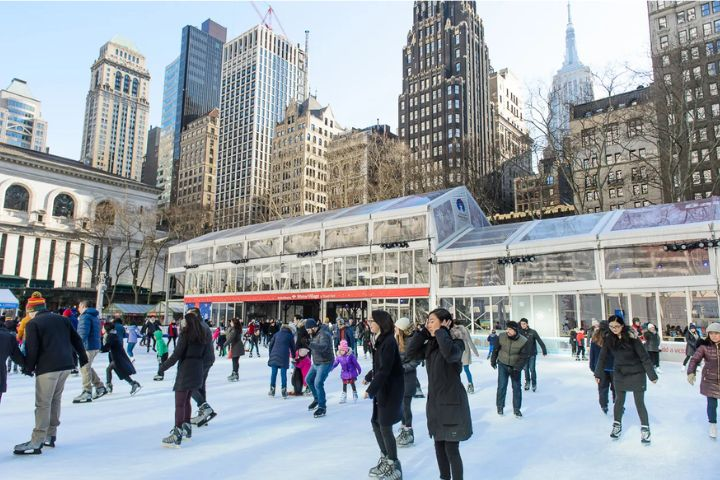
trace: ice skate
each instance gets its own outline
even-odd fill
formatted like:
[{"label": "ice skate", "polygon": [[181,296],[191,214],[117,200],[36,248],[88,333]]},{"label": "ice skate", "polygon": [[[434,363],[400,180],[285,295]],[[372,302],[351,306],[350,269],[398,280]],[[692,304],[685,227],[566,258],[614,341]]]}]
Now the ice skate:
[{"label": "ice skate", "polygon": [[111,383],[108,383],[105,387],[101,386],[101,387],[96,388],[94,397],[92,398],[95,400],[109,393],[112,393],[112,388],[113,388]]},{"label": "ice skate", "polygon": [[162,446],[168,448],[180,448],[182,440],[182,434],[179,428],[176,427],[171,430],[170,435],[162,440]]},{"label": "ice skate", "polygon": [[523,416],[520,410],[519,409],[515,409],[513,413],[514,413],[514,417],[517,419],[521,419]]},{"label": "ice skate", "polygon": [[620,436],[622,432],[622,424],[619,422],[614,422],[613,424],[613,428],[611,432],[610,437],[614,439],[618,439]]},{"label": "ice skate", "polygon": [[74,398],[73,401],[74,404],[87,403],[92,402],[93,397],[91,392],[85,391],[83,391],[80,395]]},{"label": "ice skate", "polygon": [[711,423],[709,429],[709,434],[710,438],[715,439],[717,438],[717,424],[715,423]]},{"label": "ice skate", "polygon": [[344,404],[347,403],[347,394],[346,392],[342,392],[341,397],[339,402],[340,404]]},{"label": "ice skate", "polygon": [[532,391],[535,392],[536,392],[537,388],[537,386],[535,385],[532,386]]},{"label": "ice skate", "polygon": [[380,474],[378,478],[382,480],[402,480],[402,472],[399,460],[394,460],[386,459],[380,469]]},{"label": "ice skate", "polygon": [[273,397],[275,396],[275,386],[271,386],[269,392],[268,391],[268,396]]},{"label": "ice skate", "polygon": [[323,417],[326,415],[326,409],[321,407],[318,407],[313,414],[314,418],[318,418]]},{"label": "ice skate", "polygon": [[474,394],[474,385],[471,383],[469,383],[467,389],[467,393],[470,394]]},{"label": "ice skate", "polygon": [[198,426],[198,428],[207,425],[217,414],[207,403],[203,403],[199,408],[197,416],[191,418],[190,424]]},{"label": "ice skate", "polygon": [[497,407],[497,411],[498,415],[503,416],[504,414],[504,408],[502,407]]},{"label": "ice skate", "polygon": [[229,382],[235,382],[239,381],[239,377],[238,373],[233,372],[230,376],[226,377]]},{"label": "ice skate", "polygon": [[192,428],[191,424],[186,422],[182,424],[181,429],[182,435],[186,440],[190,440],[192,437]]},{"label": "ice skate", "polygon": [[314,400],[308,407],[308,411],[313,411],[317,408],[318,404],[318,402]]},{"label": "ice skate", "polygon": [[284,388],[281,388],[281,395],[283,399],[287,399],[288,397],[288,392],[286,387],[282,387]]},{"label": "ice skate", "polygon": [[354,403],[357,402],[358,398],[358,394],[357,391],[353,391],[353,401]]},{"label": "ice skate", "polygon": [[397,446],[402,448],[409,447],[414,445],[414,434],[412,428],[401,428],[400,432],[396,440]]},{"label": "ice skate", "polygon": [[38,444],[31,442],[33,441],[29,441],[24,443],[16,445],[13,453],[16,455],[34,455],[41,454],[43,445],[42,443]]},{"label": "ice skate", "polygon": [[56,436],[47,436],[43,444],[43,446],[49,447],[51,448],[55,448]]},{"label": "ice skate", "polygon": [[650,430],[648,426],[641,426],[641,443],[644,445],[649,445],[651,442],[651,434]]},{"label": "ice skate", "polygon": [[131,389],[130,394],[132,396],[134,396],[142,387],[140,383],[136,382],[134,382]]},{"label": "ice skate", "polygon": [[524,390],[527,391],[531,390],[530,389],[530,384],[528,383],[527,382],[524,386]]},{"label": "ice skate", "polygon": [[164,375],[162,375],[158,374],[153,377],[154,382],[155,381],[163,381],[164,379]]},{"label": "ice skate", "polygon": [[381,456],[376,466],[371,468],[368,473],[368,476],[372,478],[376,478],[380,477],[381,472],[381,468],[384,464],[386,462],[386,458],[385,456]]},{"label": "ice skate", "polygon": [[71,371],[71,375],[74,376],[78,376],[79,374],[79,370],[77,369],[72,369]]}]

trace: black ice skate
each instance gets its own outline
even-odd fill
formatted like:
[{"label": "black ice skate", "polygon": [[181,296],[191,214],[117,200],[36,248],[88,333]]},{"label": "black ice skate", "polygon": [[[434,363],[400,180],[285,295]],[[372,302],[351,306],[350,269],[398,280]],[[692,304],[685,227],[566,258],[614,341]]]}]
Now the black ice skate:
[{"label": "black ice skate", "polygon": [[308,411],[313,411],[317,408],[318,404],[318,402],[314,400],[308,407]]},{"label": "black ice skate", "polygon": [[12,452],[16,455],[34,455],[41,454],[43,445],[42,443],[38,444],[31,442],[33,441],[29,441],[22,444],[19,444],[14,447],[14,452]]},{"label": "black ice skate", "polygon": [[326,409],[321,407],[320,407],[315,410],[314,415],[313,413],[314,418],[318,418],[323,417],[326,415]]},{"label": "black ice skate", "polygon": [[610,437],[613,439],[618,439],[620,436],[622,432],[622,425],[621,423],[617,421],[613,423],[613,428],[611,432]]},{"label": "black ice skate", "polygon": [[641,443],[644,445],[650,445],[651,441],[650,436],[652,435],[648,426],[641,426]]},{"label": "black ice skate", "polygon": [[43,445],[44,446],[52,448],[55,448],[56,436],[48,436],[44,442]]},{"label": "black ice skate", "polygon": [[192,417],[190,423],[198,427],[198,428],[207,425],[217,414],[206,402],[199,406],[198,416]]},{"label": "black ice skate", "polygon": [[130,390],[130,395],[133,396],[142,388],[141,384],[137,382],[134,382],[132,385],[131,392]]},{"label": "black ice skate", "polygon": [[162,446],[168,448],[180,448],[182,440],[182,431],[176,427],[171,430],[170,435],[162,440]]}]

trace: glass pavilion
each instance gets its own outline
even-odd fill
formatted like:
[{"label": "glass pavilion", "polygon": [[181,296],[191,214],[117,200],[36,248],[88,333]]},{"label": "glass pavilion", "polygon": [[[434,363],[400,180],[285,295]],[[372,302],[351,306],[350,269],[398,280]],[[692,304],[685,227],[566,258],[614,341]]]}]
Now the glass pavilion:
[{"label": "glass pavilion", "polygon": [[395,317],[408,316],[424,321],[427,310],[438,305],[451,309],[457,318],[467,321],[476,334],[503,327],[506,321],[525,317],[544,337],[562,337],[578,326],[587,327],[621,309],[626,318],[655,323],[668,341],[673,339],[669,327],[685,327],[692,322],[703,328],[718,318],[718,261],[714,239],[720,236],[720,198],[681,203],[492,226],[464,187],[451,189],[208,234],[170,249],[169,271],[188,304],[202,305],[217,322],[233,316],[287,318],[295,314],[324,318],[363,318],[371,308],[385,308]]}]

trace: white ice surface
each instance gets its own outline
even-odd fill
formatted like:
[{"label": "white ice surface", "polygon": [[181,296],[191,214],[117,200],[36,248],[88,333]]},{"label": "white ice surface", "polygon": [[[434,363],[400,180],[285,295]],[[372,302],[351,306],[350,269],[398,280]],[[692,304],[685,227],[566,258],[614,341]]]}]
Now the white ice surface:
[{"label": "white ice surface", "polygon": [[[9,375],[9,388],[0,405],[0,479],[193,479],[363,479],[380,456],[370,427],[371,401],[338,405],[341,388],[338,368],[328,378],[328,415],[315,420],[306,408],[312,398],[268,398],[269,371],[265,349],[262,358],[241,358],[239,383],[226,382],[232,366],[228,359],[218,359],[208,378],[208,401],[219,414],[209,426],[194,431],[193,438],[178,450],[161,448],[160,441],[173,426],[173,368],[162,382],[152,382],[157,360],[139,348],[135,350],[142,391],[130,398],[128,384],[115,380],[115,392],[90,404],[74,405],[71,399],[81,391],[80,377],[70,377],[66,385],[57,449],[45,448],[41,456],[13,456],[13,445],[29,440],[34,421],[34,379],[20,375]],[[466,479],[632,479],[719,479],[717,464],[720,445],[708,437],[704,397],[687,383],[678,363],[665,363],[659,383],[648,387],[647,398],[653,441],[650,447],[641,447],[639,422],[631,397],[627,399],[623,438],[615,442],[608,438],[613,418],[603,415],[598,406],[596,385],[586,363],[575,362],[562,356],[538,357],[539,390],[535,393],[523,392],[523,419],[497,415],[495,409],[496,374],[483,358],[471,364],[477,393],[470,396],[474,436],[461,444]],[[416,446],[398,450],[406,480],[439,479],[432,441],[427,437],[424,400],[413,400]],[[98,357],[96,371],[104,378],[105,354]],[[420,378],[426,390],[426,374],[422,368]],[[511,411],[511,395],[508,391],[506,411]],[[364,370],[370,362],[360,357]]]}]

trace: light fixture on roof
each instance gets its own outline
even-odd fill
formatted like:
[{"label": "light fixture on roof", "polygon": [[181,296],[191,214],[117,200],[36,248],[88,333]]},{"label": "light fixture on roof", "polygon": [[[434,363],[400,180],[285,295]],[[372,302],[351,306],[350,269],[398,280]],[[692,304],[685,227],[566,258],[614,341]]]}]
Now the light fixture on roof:
[{"label": "light fixture on roof", "polygon": [[318,250],[313,250],[315,251],[309,251],[297,253],[297,258],[312,257],[317,256],[319,252]]},{"label": "light fixture on roof", "polygon": [[497,260],[498,264],[502,265],[509,264],[524,263],[535,262],[536,260],[535,255],[523,255],[525,256],[506,257],[502,257]]},{"label": "light fixture on roof", "polygon": [[720,246],[720,240],[712,239],[707,239],[694,242],[687,242],[667,244],[663,245],[663,250],[672,252],[683,251],[698,249],[706,249]]},{"label": "light fixture on roof", "polygon": [[194,269],[199,267],[199,265],[197,264],[187,264],[189,265],[185,265],[184,268],[189,270],[190,269]]},{"label": "light fixture on roof", "polygon": [[382,243],[380,244],[381,248],[385,249],[400,248],[408,248],[410,244],[406,241],[401,241],[399,242],[394,242]]},{"label": "light fixture on roof", "polygon": [[232,263],[236,265],[239,264],[243,264],[248,262],[250,260],[246,258],[242,258],[240,259],[234,259],[230,261]]}]

